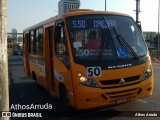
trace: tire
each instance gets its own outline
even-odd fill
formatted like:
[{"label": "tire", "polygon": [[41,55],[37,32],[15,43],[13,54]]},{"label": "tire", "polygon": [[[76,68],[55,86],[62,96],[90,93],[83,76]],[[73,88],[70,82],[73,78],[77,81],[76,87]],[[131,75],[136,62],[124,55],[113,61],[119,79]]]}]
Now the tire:
[{"label": "tire", "polygon": [[38,89],[42,89],[42,87],[38,84],[36,76],[34,72],[32,72],[32,78],[35,82],[35,84]]},{"label": "tire", "polygon": [[34,72],[32,72],[32,78],[35,82],[37,85],[37,80],[36,76]]}]

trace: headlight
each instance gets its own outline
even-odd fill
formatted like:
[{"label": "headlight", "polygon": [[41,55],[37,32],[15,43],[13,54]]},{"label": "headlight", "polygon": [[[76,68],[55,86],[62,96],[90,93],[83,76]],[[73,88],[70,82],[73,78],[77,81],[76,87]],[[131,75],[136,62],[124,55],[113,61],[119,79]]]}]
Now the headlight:
[{"label": "headlight", "polygon": [[98,86],[96,82],[91,78],[90,77],[86,77],[86,76],[79,73],[78,75],[80,83],[83,85],[97,88]]},{"label": "headlight", "polygon": [[150,66],[143,74],[142,80],[144,80],[148,78],[152,75],[152,68]]}]

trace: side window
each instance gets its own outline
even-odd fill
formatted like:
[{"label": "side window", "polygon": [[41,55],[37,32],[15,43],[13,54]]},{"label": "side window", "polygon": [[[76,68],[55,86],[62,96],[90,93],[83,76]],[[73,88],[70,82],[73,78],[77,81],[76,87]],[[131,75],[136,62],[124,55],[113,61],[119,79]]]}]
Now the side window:
[{"label": "side window", "polygon": [[43,28],[38,28],[38,29],[30,31],[29,44],[29,53],[33,54],[42,55],[43,55]]},{"label": "side window", "polygon": [[38,28],[40,29],[36,29],[36,54],[41,55],[43,55],[43,28]]},{"label": "side window", "polygon": [[[23,46],[23,50],[24,54],[25,52],[29,53],[28,52],[27,45],[28,47],[27,43],[28,45],[29,34],[28,33],[24,33]],[[26,50],[27,50],[27,51],[26,52]]]},{"label": "side window", "polygon": [[55,43],[56,47],[55,45],[56,51],[56,55],[57,57],[61,57],[68,56],[67,48],[65,35],[64,30],[64,28],[63,23],[57,23],[55,30],[55,41],[56,45]]},{"label": "side window", "polygon": [[55,46],[56,56],[63,61],[64,64],[68,67],[69,67],[69,59],[67,47],[66,37],[65,36],[64,24],[63,22],[60,22],[56,23],[54,35],[55,42]]},{"label": "side window", "polygon": [[29,45],[29,53],[30,53],[34,54],[35,52],[35,42],[34,31],[30,31]]},{"label": "side window", "polygon": [[[25,51],[27,50],[25,50],[27,45],[26,44],[26,40],[27,34],[24,33],[23,36],[24,36],[23,39],[23,53],[27,52]],[[9,45],[8,48],[10,48]]]}]

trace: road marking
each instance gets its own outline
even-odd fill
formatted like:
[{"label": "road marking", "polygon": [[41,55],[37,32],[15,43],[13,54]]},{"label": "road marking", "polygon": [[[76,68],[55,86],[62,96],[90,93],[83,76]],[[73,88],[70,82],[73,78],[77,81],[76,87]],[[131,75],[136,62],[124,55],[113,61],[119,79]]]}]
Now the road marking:
[{"label": "road marking", "polygon": [[139,99],[137,101],[142,103],[146,103],[144,104],[148,103],[149,103],[149,102]]},{"label": "road marking", "polygon": [[148,104],[146,103],[157,105],[158,105],[159,107],[160,103],[154,102],[148,102],[140,99],[136,100],[141,103]]}]

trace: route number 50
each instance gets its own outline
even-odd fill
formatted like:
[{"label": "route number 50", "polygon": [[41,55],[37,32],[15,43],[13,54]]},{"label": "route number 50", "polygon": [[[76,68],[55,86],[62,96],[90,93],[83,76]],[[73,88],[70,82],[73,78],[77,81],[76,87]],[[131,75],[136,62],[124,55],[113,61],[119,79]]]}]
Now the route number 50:
[{"label": "route number 50", "polygon": [[97,77],[101,76],[101,67],[87,67],[87,76],[92,77],[90,76]]}]

